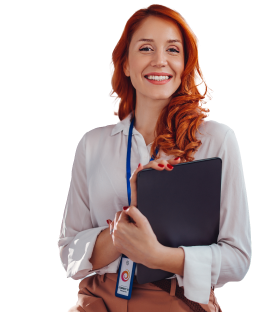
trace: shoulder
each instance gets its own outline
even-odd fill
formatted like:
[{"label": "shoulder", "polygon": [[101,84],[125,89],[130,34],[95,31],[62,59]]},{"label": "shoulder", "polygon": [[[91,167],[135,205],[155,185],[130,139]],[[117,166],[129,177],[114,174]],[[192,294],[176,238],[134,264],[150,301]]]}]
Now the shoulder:
[{"label": "shoulder", "polygon": [[77,149],[80,149],[85,150],[91,147],[95,146],[101,142],[105,142],[109,136],[110,137],[111,137],[111,133],[116,124],[112,124],[114,125],[109,125],[95,128],[90,130],[83,134],[79,141],[78,142]]},{"label": "shoulder", "polygon": [[232,128],[227,125],[213,120],[205,121],[198,127],[196,134],[196,138],[201,141],[202,144],[195,155],[195,159],[200,159],[214,157],[220,157],[225,152],[236,146],[236,140],[234,132]]},{"label": "shoulder", "polygon": [[111,133],[116,124],[111,124],[113,125],[108,125],[100,127],[95,128],[85,133],[85,137],[86,143],[93,142],[97,140],[101,140],[111,136]]},{"label": "shoulder", "polygon": [[209,140],[213,143],[220,145],[224,142],[226,138],[229,134],[234,133],[233,129],[227,125],[213,120],[207,120],[209,121],[205,121],[199,126],[196,137],[202,141]]}]

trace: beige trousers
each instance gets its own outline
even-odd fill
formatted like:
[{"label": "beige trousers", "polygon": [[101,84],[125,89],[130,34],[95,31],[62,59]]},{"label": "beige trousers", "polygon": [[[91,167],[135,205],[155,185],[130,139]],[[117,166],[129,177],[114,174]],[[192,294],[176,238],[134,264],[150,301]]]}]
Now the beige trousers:
[{"label": "beige trousers", "polygon": [[[180,299],[175,296],[175,291],[177,282],[176,277],[172,279],[170,294],[151,283],[140,284],[134,279],[131,300],[126,300],[115,296],[115,292],[117,277],[118,273],[107,273],[102,275],[97,274],[83,279],[79,284],[78,300],[75,306],[71,308],[68,312],[143,312],[141,311],[148,312],[193,312],[193,310]],[[218,304],[213,290],[211,290],[210,299],[208,304],[200,304],[203,309],[208,312],[222,312]]]}]

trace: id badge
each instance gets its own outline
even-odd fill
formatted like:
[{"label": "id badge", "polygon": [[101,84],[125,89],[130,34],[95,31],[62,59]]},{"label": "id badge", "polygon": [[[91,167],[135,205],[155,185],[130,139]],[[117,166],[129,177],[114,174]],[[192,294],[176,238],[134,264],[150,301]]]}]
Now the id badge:
[{"label": "id badge", "polygon": [[129,300],[131,297],[133,282],[135,271],[136,263],[131,260],[126,256],[122,254],[121,260],[120,262],[118,274],[116,287],[115,296],[118,297]]}]

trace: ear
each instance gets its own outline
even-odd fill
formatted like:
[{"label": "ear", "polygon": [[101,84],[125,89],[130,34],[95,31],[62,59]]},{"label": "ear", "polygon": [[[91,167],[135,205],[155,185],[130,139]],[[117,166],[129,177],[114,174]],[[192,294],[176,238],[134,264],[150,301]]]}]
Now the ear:
[{"label": "ear", "polygon": [[128,63],[128,60],[126,59],[123,65],[123,70],[126,76],[129,77],[130,75]]}]

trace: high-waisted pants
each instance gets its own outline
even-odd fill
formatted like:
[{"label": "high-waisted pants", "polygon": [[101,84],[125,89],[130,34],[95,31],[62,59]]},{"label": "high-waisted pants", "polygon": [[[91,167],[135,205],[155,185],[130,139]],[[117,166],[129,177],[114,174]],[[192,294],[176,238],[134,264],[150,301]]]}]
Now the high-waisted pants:
[{"label": "high-waisted pants", "polygon": [[[106,273],[102,275],[97,274],[84,278],[79,284],[78,300],[75,306],[71,308],[68,312],[157,312],[194,312],[185,302],[175,296],[176,283],[178,285],[176,278],[173,278],[171,282],[171,289],[169,293],[159,288],[152,283],[140,284],[134,278],[131,299],[129,300],[123,299],[115,296],[116,282],[118,273]],[[200,304],[203,309],[208,312],[222,312],[218,304],[213,290],[211,289],[209,304]]]}]

